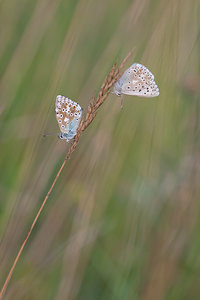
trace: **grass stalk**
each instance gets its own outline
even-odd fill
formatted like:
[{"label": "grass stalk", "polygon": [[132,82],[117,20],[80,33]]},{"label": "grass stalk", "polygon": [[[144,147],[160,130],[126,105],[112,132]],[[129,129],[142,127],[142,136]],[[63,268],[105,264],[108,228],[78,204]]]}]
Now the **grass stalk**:
[{"label": "grass stalk", "polygon": [[[91,123],[97,115],[97,111],[107,98],[110,93],[110,90],[117,80],[121,77],[123,73],[121,71],[124,66],[130,57],[133,53],[133,50],[128,53],[128,54],[121,63],[118,68],[115,63],[111,70],[107,75],[101,87],[97,97],[93,96],[88,107],[88,110],[85,119],[81,120],[79,127],[77,131],[77,134],[74,139],[57,174],[40,207],[35,217],[26,237],[23,242],[11,267],[2,288],[0,292],[0,299],[2,299],[9,282],[11,278],[17,263],[26,244],[29,238],[46,203],[60,175],[66,163],[69,159],[76,148],[78,144],[81,135],[87,128]],[[96,102],[95,100],[96,97]]]}]

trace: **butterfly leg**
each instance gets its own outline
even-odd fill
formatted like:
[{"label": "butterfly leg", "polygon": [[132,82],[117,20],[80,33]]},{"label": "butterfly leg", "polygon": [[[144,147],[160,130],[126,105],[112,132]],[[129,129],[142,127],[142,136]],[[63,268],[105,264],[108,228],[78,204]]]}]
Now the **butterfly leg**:
[{"label": "butterfly leg", "polygon": [[121,110],[123,110],[124,97],[125,96],[121,95]]}]

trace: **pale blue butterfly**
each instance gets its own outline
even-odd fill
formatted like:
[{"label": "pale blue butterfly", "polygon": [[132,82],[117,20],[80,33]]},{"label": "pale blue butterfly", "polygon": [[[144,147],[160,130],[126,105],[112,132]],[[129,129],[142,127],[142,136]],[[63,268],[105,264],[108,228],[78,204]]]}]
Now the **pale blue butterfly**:
[{"label": "pale blue butterfly", "polygon": [[131,67],[127,69],[119,80],[115,83],[114,88],[114,92],[117,96],[121,96],[121,94],[134,95],[142,97],[155,97],[159,95],[159,90],[154,80],[154,75],[144,66],[138,63],[134,63]]},{"label": "pale blue butterfly", "polygon": [[66,142],[68,142],[76,136],[78,127],[80,123],[82,115],[82,110],[81,106],[77,103],[69,99],[64,96],[58,95],[56,99],[56,103],[55,107],[56,117],[61,133],[59,133],[59,138],[62,139],[66,139]]}]

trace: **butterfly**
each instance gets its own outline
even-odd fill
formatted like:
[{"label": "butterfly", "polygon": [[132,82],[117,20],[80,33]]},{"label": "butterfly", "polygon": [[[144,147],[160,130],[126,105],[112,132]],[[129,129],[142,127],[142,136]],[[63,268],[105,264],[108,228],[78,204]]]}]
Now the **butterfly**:
[{"label": "butterfly", "polygon": [[154,80],[154,75],[144,66],[138,63],[134,63],[131,67],[126,70],[118,81],[115,83],[114,88],[114,92],[117,96],[121,96],[121,94],[134,95],[142,97],[155,97],[159,95],[159,90]]},{"label": "butterfly", "polygon": [[61,132],[59,134],[59,138],[62,139],[66,139],[66,142],[68,142],[76,136],[78,127],[80,123],[82,115],[82,109],[80,105],[79,104],[64,96],[58,95],[56,98],[55,110],[56,114],[56,118]]}]

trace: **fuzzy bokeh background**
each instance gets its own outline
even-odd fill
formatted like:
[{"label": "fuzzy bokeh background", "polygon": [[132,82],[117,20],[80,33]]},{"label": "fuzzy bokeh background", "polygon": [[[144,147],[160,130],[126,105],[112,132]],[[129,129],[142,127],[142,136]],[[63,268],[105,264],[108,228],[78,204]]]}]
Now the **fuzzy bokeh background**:
[{"label": "fuzzy bokeh background", "polygon": [[0,171],[0,283],[1,287],[32,221],[62,162],[69,146],[55,136],[44,139],[42,133],[59,132],[54,112],[55,96],[62,94],[80,103],[85,111],[93,94],[97,92],[105,76],[114,62],[120,62],[132,48],[136,47],[135,52],[127,67],[135,61],[144,64],[152,71],[160,90],[160,97],[149,99],[126,96],[122,113],[119,99],[111,94],[100,110],[95,120],[83,135],[77,148],[60,177],[18,263],[6,293],[5,299],[49,299],[114,300],[118,299],[155,300],[193,300],[200,299],[199,277],[200,273],[200,223],[199,210],[200,188],[200,129],[199,125],[200,33],[200,2],[196,0],[173,1],[169,0],[103,0],[99,1],[85,0],[36,0],[22,1],[2,0],[0,6],[1,43],[0,48]]}]

